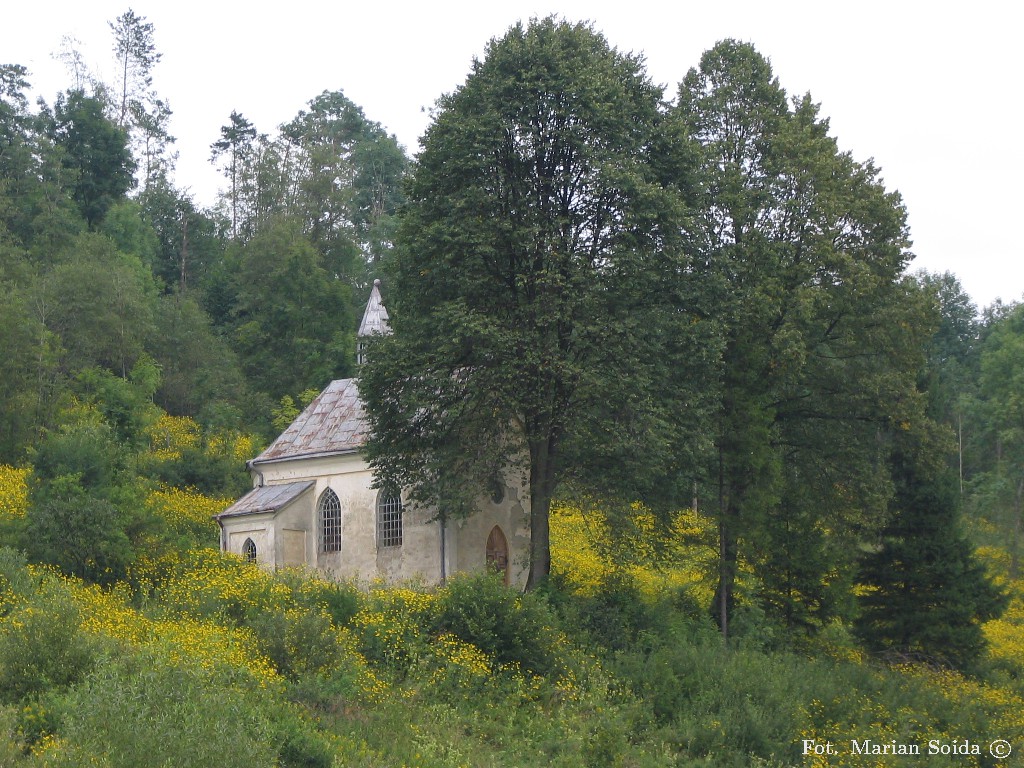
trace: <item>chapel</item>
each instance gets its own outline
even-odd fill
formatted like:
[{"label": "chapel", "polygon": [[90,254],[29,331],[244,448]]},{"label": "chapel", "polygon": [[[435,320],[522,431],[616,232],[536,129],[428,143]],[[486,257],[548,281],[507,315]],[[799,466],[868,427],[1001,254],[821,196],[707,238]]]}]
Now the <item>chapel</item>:
[{"label": "chapel", "polygon": [[[456,572],[499,571],[508,585],[524,587],[528,571],[529,531],[529,497],[522,483],[504,477],[477,503],[475,513],[466,518],[444,521],[435,510],[410,506],[400,496],[374,488],[373,473],[361,454],[368,427],[355,378],[332,381],[264,451],[246,464],[253,479],[253,489],[215,517],[219,525],[221,551],[236,553],[267,568],[308,567],[333,578],[394,582],[410,580],[439,584]],[[357,360],[364,363],[366,338],[390,332],[388,315],[375,280],[357,335]]]}]

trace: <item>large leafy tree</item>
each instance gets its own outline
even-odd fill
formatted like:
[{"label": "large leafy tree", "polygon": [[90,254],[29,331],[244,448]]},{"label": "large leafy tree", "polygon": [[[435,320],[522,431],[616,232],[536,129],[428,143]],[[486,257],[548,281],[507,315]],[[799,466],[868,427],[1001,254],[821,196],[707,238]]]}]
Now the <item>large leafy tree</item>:
[{"label": "large leafy tree", "polygon": [[0,65],[0,241],[18,243],[20,247],[30,248],[39,260],[45,261],[53,250],[61,248],[84,227],[75,209],[75,205],[66,192],[75,178],[75,172],[66,168],[60,152],[54,151],[52,132],[43,131],[40,119],[29,112],[26,92],[29,87],[26,68],[19,65]]},{"label": "large leafy tree", "polygon": [[[512,27],[504,37],[492,40],[462,87],[440,100],[409,189],[410,201],[402,222],[387,299],[395,333],[374,345],[359,382],[373,431],[366,450],[382,484],[406,488],[413,499],[448,515],[468,514],[499,472],[521,467],[531,501],[530,588],[539,585],[550,571],[549,513],[552,496],[568,480],[621,499],[649,496],[683,432],[672,418],[688,412],[651,393],[665,393],[665,355],[678,352],[700,324],[658,290],[667,277],[687,270],[678,250],[680,203],[662,182],[665,158],[660,89],[649,81],[638,58],[617,52],[592,27],[546,19]],[[658,332],[678,320],[679,335]],[[658,346],[670,337],[679,342],[673,351]]]},{"label": "large leafy tree", "polygon": [[1010,576],[1015,578],[1019,574],[1021,555],[1021,541],[1024,536],[1024,393],[1024,305],[1019,304],[990,312],[993,316],[986,326],[979,353],[978,399],[972,406],[973,419],[978,425],[973,431],[971,445],[976,470],[971,480],[973,506],[998,526],[1011,553]]},{"label": "large leafy tree", "polygon": [[915,411],[914,376],[918,368],[917,341],[909,330],[917,325],[918,292],[900,277],[909,258],[905,214],[898,196],[885,190],[874,167],[840,152],[809,96],[791,101],[774,77],[769,62],[750,45],[726,39],[707,52],[681,83],[675,115],[698,145],[702,171],[694,190],[699,233],[709,271],[725,285],[718,316],[725,340],[720,369],[721,397],[714,438],[717,458],[708,474],[714,481],[705,494],[718,517],[720,536],[719,578],[714,611],[726,635],[740,556],[757,564],[766,603],[796,624],[821,618],[829,601],[823,590],[853,537],[883,511],[887,487],[874,443],[879,430]]},{"label": "large leafy tree", "polygon": [[142,207],[142,217],[155,231],[158,243],[151,266],[155,277],[162,282],[165,290],[175,289],[182,294],[203,283],[207,270],[222,261],[224,239],[213,216],[197,207],[189,195],[175,188],[165,179],[159,179],[148,186],[139,197],[139,203]]},{"label": "large leafy tree", "polygon": [[94,233],[85,233],[77,239],[73,249],[63,254],[60,262],[40,278],[34,298],[35,310],[40,320],[58,337],[63,348],[63,368],[67,374],[84,368],[97,366],[126,376],[144,351],[145,339],[151,328],[155,288],[151,275],[138,258],[118,251],[109,239]]},{"label": "large leafy tree", "polygon": [[127,133],[105,117],[101,100],[78,91],[72,91],[60,96],[54,106],[50,131],[53,141],[62,151],[60,155],[61,163],[70,176],[70,193],[90,227],[96,227],[110,207],[124,196],[136,184],[133,175],[136,165],[129,150]]},{"label": "large leafy tree", "polygon": [[301,111],[294,120],[282,127],[282,139],[288,148],[280,153],[288,162],[289,192],[282,204],[292,213],[303,217],[311,240],[324,254],[328,261],[347,273],[352,271],[351,260],[357,251],[355,243],[359,244],[368,258],[376,262],[389,249],[395,212],[402,199],[401,182],[409,162],[394,137],[388,135],[380,125],[366,118],[362,110],[340,91],[326,91],[310,101],[308,110]]},{"label": "large leafy tree", "polygon": [[233,272],[235,301],[232,321],[235,346],[245,373],[255,388],[277,399],[286,394],[296,394],[310,388],[321,388],[330,380],[350,373],[355,345],[352,330],[349,288],[325,269],[322,257],[303,234],[297,221],[283,219],[240,248]]}]

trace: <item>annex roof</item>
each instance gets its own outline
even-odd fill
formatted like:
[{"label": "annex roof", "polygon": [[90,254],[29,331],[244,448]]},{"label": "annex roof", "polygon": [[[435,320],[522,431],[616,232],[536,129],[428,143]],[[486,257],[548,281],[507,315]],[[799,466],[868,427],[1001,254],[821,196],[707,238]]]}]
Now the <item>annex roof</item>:
[{"label": "annex roof", "polygon": [[359,337],[381,334],[386,335],[390,333],[389,316],[380,296],[380,280],[375,278],[373,286],[362,320],[357,333]]},{"label": "annex roof", "polygon": [[215,517],[219,518],[269,512],[274,512],[287,506],[315,485],[314,480],[263,486],[255,488],[239,499],[224,512]]},{"label": "annex roof", "polygon": [[355,379],[340,379],[331,382],[267,449],[253,460],[254,464],[357,451],[362,447],[368,430],[363,408]]}]

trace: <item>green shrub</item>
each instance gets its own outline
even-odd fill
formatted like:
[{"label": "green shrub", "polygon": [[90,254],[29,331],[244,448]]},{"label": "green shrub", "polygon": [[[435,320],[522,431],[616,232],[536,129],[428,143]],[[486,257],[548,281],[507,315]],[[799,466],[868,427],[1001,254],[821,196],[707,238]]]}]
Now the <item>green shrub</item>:
[{"label": "green shrub", "polygon": [[324,737],[308,722],[296,716],[285,717],[278,727],[278,739],[281,745],[278,752],[280,768],[331,768],[334,762],[334,750]]},{"label": "green shrub", "polygon": [[361,608],[363,593],[355,584],[348,582],[338,582],[302,569],[287,569],[277,573],[278,578],[292,590],[294,606],[312,609],[324,609],[337,627],[346,626]]},{"label": "green shrub", "polygon": [[82,486],[78,474],[55,478],[47,484],[45,494],[37,494],[26,516],[22,539],[22,544],[33,560],[58,566],[66,573],[100,584],[110,584],[124,577],[135,556],[128,528],[132,522],[110,499],[94,494]]},{"label": "green shrub", "polygon": [[34,593],[38,580],[29,573],[27,566],[27,561],[24,554],[8,547],[0,547],[0,616],[6,615],[13,609],[17,601]]},{"label": "green shrub", "polygon": [[19,736],[20,727],[18,713],[14,707],[0,707],[0,764],[6,768],[23,765],[32,765],[36,762],[25,754],[24,747],[22,740]]},{"label": "green shrub", "polygon": [[515,664],[527,671],[544,676],[559,672],[561,665],[559,618],[542,597],[529,593],[524,595],[508,588],[493,573],[473,576],[459,576],[450,580],[446,588],[439,592],[437,616],[431,628],[433,634],[449,632],[465,642],[475,646],[500,664]]},{"label": "green shrub", "polygon": [[60,737],[63,747],[50,759],[54,766],[74,766],[97,763],[112,768],[164,768],[168,766],[217,766],[221,768],[272,768],[279,764],[274,725],[259,698],[263,692],[243,690],[222,675],[170,666],[159,655],[141,651],[107,660],[66,696]]},{"label": "green shrub", "polygon": [[51,690],[68,687],[80,679],[94,664],[100,647],[97,641],[81,633],[79,610],[68,596],[52,583],[44,582],[39,592],[25,603],[14,608],[0,623],[0,699],[10,702],[37,696]]},{"label": "green shrub", "polygon": [[612,573],[604,580],[592,596],[581,596],[578,600],[578,618],[595,642],[611,650],[622,650],[635,643],[640,633],[651,629],[654,622],[651,606],[631,577],[625,574]]},{"label": "green shrub", "polygon": [[321,673],[335,666],[344,650],[339,643],[337,631],[328,616],[323,610],[300,608],[284,610],[278,609],[267,611],[254,617],[249,623],[257,638],[260,651],[270,659],[280,674],[289,679],[294,679],[301,675]]}]

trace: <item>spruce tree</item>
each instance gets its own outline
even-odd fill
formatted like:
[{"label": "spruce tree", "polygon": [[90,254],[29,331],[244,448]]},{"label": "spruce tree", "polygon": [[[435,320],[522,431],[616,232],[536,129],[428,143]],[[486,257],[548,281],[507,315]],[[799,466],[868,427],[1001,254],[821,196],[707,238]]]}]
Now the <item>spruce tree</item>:
[{"label": "spruce tree", "polygon": [[859,599],[861,611],[855,623],[855,632],[868,650],[891,657],[916,660],[968,670],[986,649],[981,623],[1002,613],[1008,598],[993,584],[978,561],[961,526],[955,477],[935,445],[935,426],[916,435],[905,431],[897,436],[890,461],[895,491],[891,506],[892,517],[883,530],[878,547],[863,559],[859,581],[866,590]]}]

